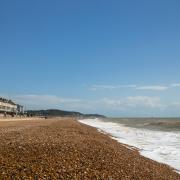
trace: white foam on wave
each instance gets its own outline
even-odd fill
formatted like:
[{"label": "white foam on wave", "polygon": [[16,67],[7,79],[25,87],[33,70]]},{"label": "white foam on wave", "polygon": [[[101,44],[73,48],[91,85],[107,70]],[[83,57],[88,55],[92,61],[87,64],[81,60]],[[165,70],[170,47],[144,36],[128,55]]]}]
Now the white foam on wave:
[{"label": "white foam on wave", "polygon": [[159,162],[167,164],[174,168],[179,172],[180,172],[180,132],[174,132],[156,131],[145,129],[141,129],[129,127],[123,125],[118,123],[112,122],[106,122],[99,119],[83,119],[85,120],[80,120],[80,122],[97,128],[104,131],[105,132],[110,134],[119,142],[133,146],[139,149],[141,155],[142,155],[149,158]]}]

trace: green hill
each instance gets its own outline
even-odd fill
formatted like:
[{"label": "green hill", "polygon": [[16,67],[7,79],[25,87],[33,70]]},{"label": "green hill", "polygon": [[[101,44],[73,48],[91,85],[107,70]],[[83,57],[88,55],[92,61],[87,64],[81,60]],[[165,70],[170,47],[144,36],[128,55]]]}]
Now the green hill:
[{"label": "green hill", "polygon": [[90,117],[95,118],[105,118],[105,116],[97,114],[84,114],[79,112],[71,111],[67,111],[55,109],[50,109],[46,110],[28,110],[26,113],[30,116],[40,116],[55,117],[79,117],[88,118]]}]

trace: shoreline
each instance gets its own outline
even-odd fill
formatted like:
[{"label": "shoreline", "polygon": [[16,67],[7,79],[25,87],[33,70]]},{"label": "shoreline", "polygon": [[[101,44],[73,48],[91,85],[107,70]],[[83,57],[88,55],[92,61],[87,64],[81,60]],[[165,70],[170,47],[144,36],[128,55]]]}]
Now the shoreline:
[{"label": "shoreline", "polygon": [[119,143],[123,146],[131,150],[137,150],[140,156],[141,156],[154,161],[158,163],[167,165],[168,166],[175,172],[179,174],[180,174],[180,170],[177,169],[171,166],[166,163],[160,162],[154,159],[149,158],[149,157],[144,156],[146,155],[141,154],[141,149],[139,149],[139,148],[132,145],[120,142],[120,140],[116,137],[108,133],[106,133],[106,132],[100,129],[96,128],[99,130],[101,130],[101,131],[98,132],[103,133],[110,137],[112,139],[116,141],[118,142],[116,143]]},{"label": "shoreline", "polygon": [[[171,149],[171,145],[166,143],[169,140],[166,140],[157,144],[157,139],[159,142],[159,138],[161,138],[163,132],[165,137],[169,137],[170,136],[175,138],[171,140],[176,140],[177,134],[174,132],[161,131],[157,131],[153,132],[152,130],[148,129],[143,129],[125,125],[120,123],[120,124],[117,123],[112,121],[108,121],[108,123],[107,122],[100,119],[95,119],[95,121],[92,119],[86,119],[82,120],[78,120],[82,123],[96,128],[101,132],[108,135],[119,143],[124,144],[127,148],[137,149],[140,154],[144,157],[148,158],[160,163],[165,164],[169,166],[175,170],[178,174],[180,174],[179,159],[179,153],[175,153],[178,152],[178,146],[176,150],[173,146]],[[162,153],[161,155],[161,151],[162,149]]]},{"label": "shoreline", "polygon": [[141,156],[136,149],[130,149],[113,139],[109,135],[99,132],[97,128],[96,128],[83,124],[72,118],[54,118],[50,119],[15,121],[0,121],[0,165],[1,163],[0,176],[1,179],[14,178],[27,178],[25,179],[35,178],[44,179],[42,178],[61,179],[110,179],[114,180],[119,179],[172,179],[176,180],[180,179],[180,175],[174,171],[174,169],[166,165]]}]

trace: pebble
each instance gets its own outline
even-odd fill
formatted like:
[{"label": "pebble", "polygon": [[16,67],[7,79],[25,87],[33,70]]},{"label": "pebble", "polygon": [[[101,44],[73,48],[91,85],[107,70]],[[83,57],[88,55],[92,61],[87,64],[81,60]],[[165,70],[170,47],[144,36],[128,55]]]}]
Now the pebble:
[{"label": "pebble", "polygon": [[143,180],[164,180],[176,180],[180,179],[180,175],[176,173],[168,166],[140,156],[137,150],[132,150],[119,143],[112,139],[107,135],[101,133],[96,129],[80,123],[74,119],[66,118],[57,119],[21,121],[11,123],[6,122],[0,122],[0,127],[2,123],[4,124],[0,129],[0,179],[29,179],[38,180],[42,179],[46,180],[50,179],[71,180],[124,180],[128,179]]}]

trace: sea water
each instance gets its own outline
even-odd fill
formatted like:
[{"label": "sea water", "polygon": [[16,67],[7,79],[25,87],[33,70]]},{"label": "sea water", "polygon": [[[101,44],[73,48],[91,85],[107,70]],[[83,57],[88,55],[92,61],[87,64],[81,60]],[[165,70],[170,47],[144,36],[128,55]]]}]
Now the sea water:
[{"label": "sea water", "polygon": [[80,122],[95,127],[104,132],[111,134],[113,138],[122,143],[133,146],[139,149],[140,154],[144,156],[159,162],[169,165],[174,168],[180,173],[180,119],[176,119],[148,118],[115,118],[113,119],[86,119],[80,120]]}]

